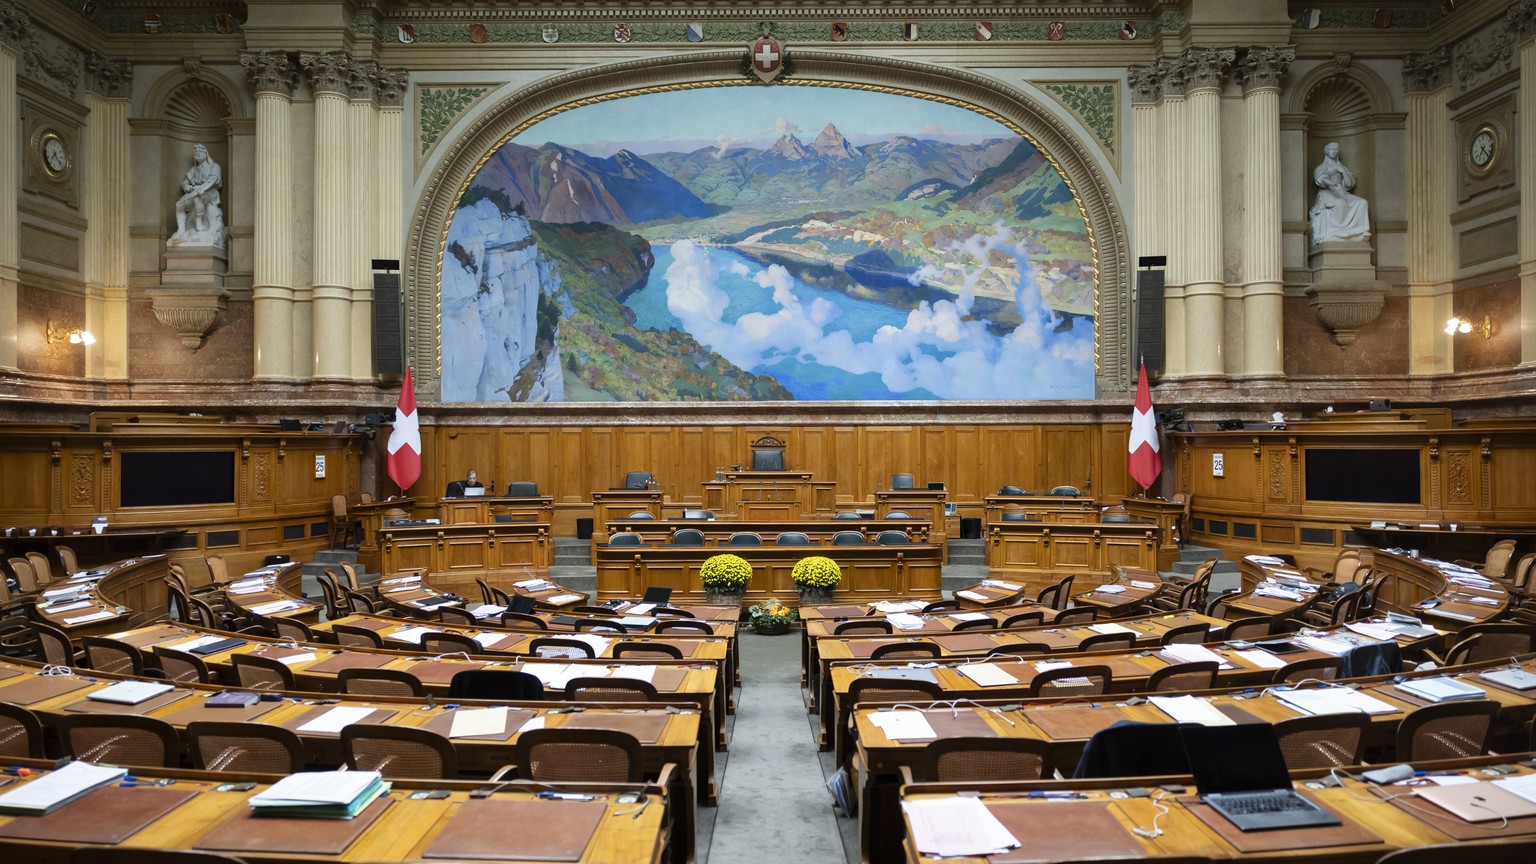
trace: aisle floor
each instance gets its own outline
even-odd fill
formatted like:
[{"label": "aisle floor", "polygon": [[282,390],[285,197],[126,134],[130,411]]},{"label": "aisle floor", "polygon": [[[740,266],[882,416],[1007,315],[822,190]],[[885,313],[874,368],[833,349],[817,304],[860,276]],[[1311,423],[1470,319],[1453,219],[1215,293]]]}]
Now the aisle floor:
[{"label": "aisle floor", "polygon": [[814,716],[807,713],[800,683],[800,634],[793,629],[785,635],[763,636],[748,631],[739,635],[743,686],[739,693],[737,713],[728,718],[731,726],[730,749],[716,766],[721,785],[719,807],[699,809],[698,856],[699,864],[755,864],[774,859],[802,864],[854,864],[859,860],[857,820],[839,816],[826,783],[835,767],[831,754],[817,752]]}]

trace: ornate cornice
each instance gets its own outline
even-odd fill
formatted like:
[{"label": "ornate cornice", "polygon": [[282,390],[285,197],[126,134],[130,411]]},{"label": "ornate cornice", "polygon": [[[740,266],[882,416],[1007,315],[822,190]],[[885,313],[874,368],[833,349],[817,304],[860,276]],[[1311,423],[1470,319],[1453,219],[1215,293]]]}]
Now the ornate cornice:
[{"label": "ornate cornice", "polygon": [[375,97],[378,69],[378,64],[373,61],[363,60],[352,60],[347,73],[346,81],[348,98],[354,101],[372,101]]},{"label": "ornate cornice", "polygon": [[1162,82],[1164,70],[1155,64],[1129,66],[1127,70],[1127,79],[1133,104],[1147,104],[1154,103],[1162,96]]},{"label": "ornate cornice", "polygon": [[299,64],[315,93],[331,93],[348,96],[352,61],[349,55],[342,52],[314,53],[307,52],[299,54]]},{"label": "ornate cornice", "polygon": [[1293,46],[1279,46],[1277,47],[1254,47],[1249,49],[1238,65],[1236,76],[1245,94],[1264,89],[1279,89],[1281,81],[1285,78],[1290,64],[1294,61],[1296,52]]},{"label": "ornate cornice", "polygon": [[1430,92],[1441,88],[1449,84],[1453,58],[1449,46],[1439,46],[1421,53],[1413,53],[1406,55],[1403,61],[1403,87],[1406,92]]},{"label": "ornate cornice", "polygon": [[401,108],[403,104],[408,83],[408,71],[404,69],[395,69],[379,66],[377,70],[377,85],[376,98],[379,105],[384,108]]},{"label": "ornate cornice", "polygon": [[240,63],[246,70],[248,81],[253,93],[273,93],[291,97],[300,80],[300,73],[293,59],[285,52],[241,52]]},{"label": "ornate cornice", "polygon": [[1188,82],[1188,91],[1219,89],[1224,86],[1236,57],[1235,48],[1191,48],[1183,54],[1185,72]]},{"label": "ornate cornice", "polygon": [[87,90],[110,99],[126,99],[132,97],[133,67],[131,61],[124,58],[110,58],[95,52],[87,52],[84,64]]}]

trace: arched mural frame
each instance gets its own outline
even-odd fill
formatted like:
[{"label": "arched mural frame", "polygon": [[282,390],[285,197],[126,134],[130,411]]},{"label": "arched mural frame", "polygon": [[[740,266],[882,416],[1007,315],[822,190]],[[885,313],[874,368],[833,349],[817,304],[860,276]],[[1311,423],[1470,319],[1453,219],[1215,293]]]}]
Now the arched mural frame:
[{"label": "arched mural frame", "polygon": [[[1095,384],[1100,396],[1123,395],[1131,391],[1130,245],[1120,203],[1116,200],[1110,180],[1101,172],[1089,144],[1079,139],[1065,121],[1035,99],[994,79],[956,69],[906,61],[828,52],[793,52],[794,80],[907,91],[979,110],[1022,130],[1060,171],[1079,202],[1087,221],[1097,277],[1096,363]],[[417,396],[432,402],[440,391],[440,327],[437,280],[450,217],[466,184],[495,148],[534,118],[588,100],[659,87],[717,86],[717,82],[741,80],[742,52],[722,51],[612,64],[554,76],[515,92],[491,105],[452,141],[421,186],[424,191],[413,206],[407,237],[407,262],[404,270],[404,344],[413,364]]]}]

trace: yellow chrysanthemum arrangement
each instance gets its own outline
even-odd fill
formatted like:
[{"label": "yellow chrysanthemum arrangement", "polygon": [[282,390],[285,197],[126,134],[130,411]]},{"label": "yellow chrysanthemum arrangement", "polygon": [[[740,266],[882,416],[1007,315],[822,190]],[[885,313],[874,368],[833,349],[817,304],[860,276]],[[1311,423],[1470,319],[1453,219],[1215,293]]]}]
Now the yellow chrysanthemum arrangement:
[{"label": "yellow chrysanthemum arrangement", "polygon": [[700,575],[702,583],[707,590],[724,593],[738,592],[744,590],[749,583],[752,573],[751,564],[739,556],[732,554],[717,554],[706,559],[701,568]]},{"label": "yellow chrysanthemum arrangement", "polygon": [[834,588],[840,583],[841,573],[839,565],[830,558],[823,556],[808,556],[797,562],[792,569],[792,580],[798,586],[813,588],[830,589]]},{"label": "yellow chrysanthemum arrangement", "polygon": [[793,624],[797,618],[796,611],[791,607],[783,605],[777,598],[770,598],[765,601],[749,608],[749,615],[754,625],[759,628],[785,626]]}]

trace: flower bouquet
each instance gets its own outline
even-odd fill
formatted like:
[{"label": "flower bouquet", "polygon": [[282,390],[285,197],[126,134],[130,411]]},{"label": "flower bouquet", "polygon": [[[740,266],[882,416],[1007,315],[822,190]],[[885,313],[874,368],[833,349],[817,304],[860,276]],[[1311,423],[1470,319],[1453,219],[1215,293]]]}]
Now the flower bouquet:
[{"label": "flower bouquet", "polygon": [[774,598],[769,599],[749,608],[749,616],[757,632],[761,634],[782,634],[797,620],[796,611],[792,608],[784,605]]},{"label": "flower bouquet", "polygon": [[797,587],[802,605],[829,601],[833,590],[840,582],[841,574],[839,565],[830,558],[823,556],[809,556],[797,562],[792,569],[792,580]]},{"label": "flower bouquet", "polygon": [[725,604],[739,604],[752,575],[751,564],[739,556],[732,554],[717,554],[706,559],[701,568],[700,575],[705,592],[709,595],[712,603],[718,601]]}]

